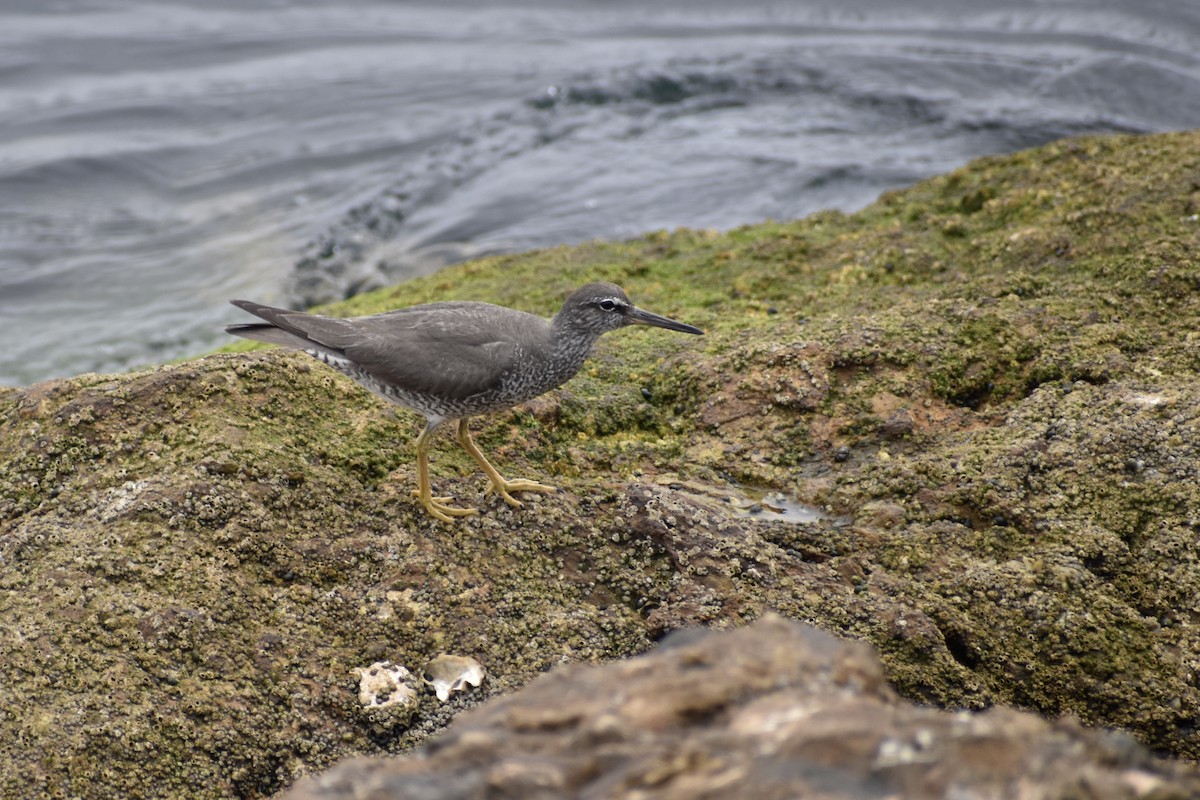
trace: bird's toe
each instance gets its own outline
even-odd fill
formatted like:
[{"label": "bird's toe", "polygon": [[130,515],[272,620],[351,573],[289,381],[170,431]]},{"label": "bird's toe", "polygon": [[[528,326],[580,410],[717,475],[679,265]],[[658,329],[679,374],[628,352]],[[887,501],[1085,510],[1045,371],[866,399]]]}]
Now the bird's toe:
[{"label": "bird's toe", "polygon": [[478,509],[469,507],[458,507],[449,505],[453,497],[437,497],[421,498],[422,505],[430,515],[445,522],[452,522],[457,518],[479,514]]},{"label": "bird's toe", "polygon": [[557,492],[556,488],[533,481],[524,479],[506,480],[500,483],[491,482],[485,491],[485,495],[495,492],[509,505],[515,508],[521,508],[524,504],[519,500],[512,496],[511,492],[520,491],[528,491],[546,493]]},{"label": "bird's toe", "polygon": [[544,493],[554,493],[558,491],[556,487],[539,483],[535,481],[523,479],[507,480],[504,488],[508,491],[526,491]]}]

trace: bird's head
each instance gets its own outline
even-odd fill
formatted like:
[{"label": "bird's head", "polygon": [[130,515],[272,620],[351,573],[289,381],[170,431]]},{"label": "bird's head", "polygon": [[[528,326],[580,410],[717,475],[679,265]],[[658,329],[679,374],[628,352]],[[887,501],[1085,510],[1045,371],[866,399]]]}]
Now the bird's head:
[{"label": "bird's head", "polygon": [[555,326],[598,336],[606,332],[630,325],[644,325],[697,335],[704,334],[700,329],[636,307],[618,285],[599,282],[585,285],[573,293],[565,302],[554,321]]}]

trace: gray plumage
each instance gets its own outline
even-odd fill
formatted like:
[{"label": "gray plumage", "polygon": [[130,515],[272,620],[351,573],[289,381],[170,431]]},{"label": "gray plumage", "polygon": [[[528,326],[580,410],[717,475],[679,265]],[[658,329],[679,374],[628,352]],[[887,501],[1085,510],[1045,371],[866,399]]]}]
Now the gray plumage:
[{"label": "gray plumage", "polygon": [[593,282],[573,293],[552,322],[525,312],[481,302],[451,301],[409,307],[371,316],[346,319],[318,316],[235,299],[233,304],[261,318],[268,324],[229,325],[226,332],[243,337],[300,349],[329,364],[371,390],[429,418],[454,419],[507,408],[537,396],[566,382],[578,372],[601,334],[629,324],[651,324],[697,334],[698,329],[642,312],[634,307],[618,285]]},{"label": "gray plumage", "polygon": [[[441,302],[400,309],[371,316],[344,319],[307,314],[240,300],[230,302],[266,322],[227,326],[226,331],[234,335],[302,350],[335,368],[377,394],[424,415],[428,423],[419,443],[418,464],[421,468],[429,434],[443,422],[507,408],[540,395],[566,382],[578,372],[599,336],[634,323],[700,335],[702,330],[634,307],[620,287],[610,283],[591,283],[572,293],[553,320],[482,302]],[[550,488],[518,480],[497,487],[507,501],[520,505],[505,492],[505,486],[533,492]],[[480,454],[472,453],[494,481],[503,481]],[[426,507],[439,518],[446,518],[429,506],[428,480],[420,485]],[[460,427],[460,440],[469,451],[475,448],[465,427]],[[433,504],[442,512],[463,511],[437,502]]]}]

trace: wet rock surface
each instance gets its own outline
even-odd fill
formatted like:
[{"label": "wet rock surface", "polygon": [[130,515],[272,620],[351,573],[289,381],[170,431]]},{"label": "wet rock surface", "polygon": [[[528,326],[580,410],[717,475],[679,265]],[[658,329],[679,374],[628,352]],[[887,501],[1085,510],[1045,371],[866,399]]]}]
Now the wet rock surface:
[{"label": "wet rock surface", "polygon": [[404,758],[352,760],[297,785],[283,800],[468,800],[472,798],[782,798],[1094,798],[1190,798],[1200,793],[1200,770],[1157,761],[1128,737],[1007,709],[958,713],[921,708],[896,696],[886,683],[881,665],[869,648],[772,615],[739,630],[718,633],[689,630],[674,633],[649,654],[609,665],[561,667],[508,697],[496,699],[458,718],[445,733]]}]

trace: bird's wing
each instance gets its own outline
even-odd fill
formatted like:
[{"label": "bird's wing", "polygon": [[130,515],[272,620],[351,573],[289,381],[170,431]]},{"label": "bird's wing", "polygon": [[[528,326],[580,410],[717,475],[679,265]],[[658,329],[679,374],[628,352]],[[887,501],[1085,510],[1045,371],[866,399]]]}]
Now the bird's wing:
[{"label": "bird's wing", "polygon": [[507,308],[472,302],[445,302],[413,307],[370,317],[336,321],[353,325],[353,334],[338,326],[323,326],[321,331],[309,331],[309,335],[340,348],[348,358],[381,380],[410,391],[426,393],[449,399],[463,399],[495,388],[513,367],[524,351],[536,351],[548,337],[549,325],[544,319]]},{"label": "bird's wing", "polygon": [[288,310],[237,299],[232,303],[270,323],[228,326],[225,330],[236,335],[305,350],[315,350],[347,359],[381,380],[409,391],[431,394],[449,399],[463,399],[495,388],[524,351],[538,351],[549,337],[549,324],[540,317],[493,305],[473,302],[444,302],[406,308],[367,317],[341,319]]}]

